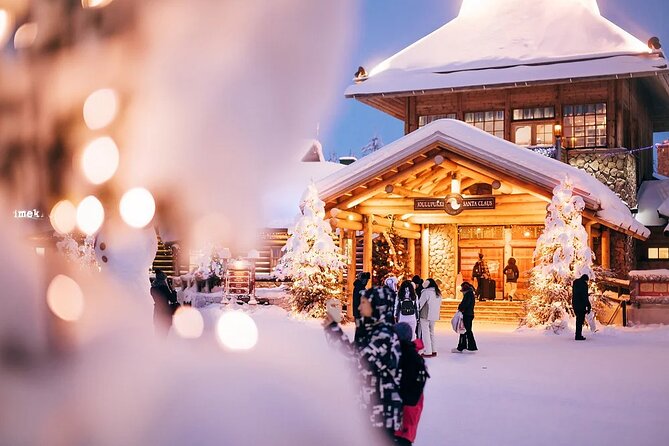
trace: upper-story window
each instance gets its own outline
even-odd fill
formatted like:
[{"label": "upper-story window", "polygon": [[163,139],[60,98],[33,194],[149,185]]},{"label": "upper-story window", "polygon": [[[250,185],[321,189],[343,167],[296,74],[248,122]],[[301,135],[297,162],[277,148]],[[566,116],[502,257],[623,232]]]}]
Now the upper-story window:
[{"label": "upper-story window", "polygon": [[512,113],[513,121],[511,125],[511,134],[513,142],[519,145],[526,146],[541,146],[545,145],[552,146],[554,143],[553,126],[555,117],[554,107],[540,107],[513,109]]},{"label": "upper-story window", "polygon": [[439,119],[456,119],[456,113],[446,113],[448,114],[433,115],[419,116],[419,127],[421,127],[429,123]]},{"label": "upper-story window", "polygon": [[504,138],[504,110],[494,110],[496,111],[472,112],[465,113],[465,117],[464,121],[500,138]]},{"label": "upper-story window", "polygon": [[572,105],[563,106],[563,137],[564,146],[570,148],[607,147],[606,120],[606,103],[598,103],[596,104]]}]

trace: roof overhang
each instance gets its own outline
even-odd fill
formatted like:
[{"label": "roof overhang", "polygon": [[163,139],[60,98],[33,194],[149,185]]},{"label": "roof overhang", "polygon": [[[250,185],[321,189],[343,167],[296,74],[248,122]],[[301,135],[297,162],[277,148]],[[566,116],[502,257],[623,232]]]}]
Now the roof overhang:
[{"label": "roof overhang", "polygon": [[[462,122],[453,120],[439,120],[405,136],[317,183],[321,198],[326,202],[326,208],[349,213],[343,214],[353,219],[362,214],[413,214],[411,199],[417,197],[443,197],[450,192],[450,183],[453,173],[468,184],[498,180],[502,186],[493,194],[500,197],[501,208],[491,211],[476,211],[480,222],[504,215],[509,222],[544,223],[546,204],[551,200],[554,187],[567,177],[574,186],[574,193],[582,197],[586,206],[584,218],[643,240],[649,236],[649,230],[634,219],[625,204],[608,188],[586,172],[535,153],[493,136]],[[433,218],[435,222],[467,223],[474,218],[474,214],[451,216],[443,215]],[[425,223],[429,218],[425,215],[406,217],[406,223]],[[360,224],[353,222],[349,227],[356,229]]]}]

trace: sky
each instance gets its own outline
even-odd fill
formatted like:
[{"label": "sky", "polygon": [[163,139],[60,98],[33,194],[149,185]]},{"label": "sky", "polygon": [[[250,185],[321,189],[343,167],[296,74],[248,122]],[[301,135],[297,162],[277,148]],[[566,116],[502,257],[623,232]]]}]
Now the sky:
[{"label": "sky", "polygon": [[[352,99],[344,98],[344,91],[352,82],[353,75],[360,64],[369,70],[375,65],[423,37],[453,19],[458,13],[462,0],[359,0],[357,11],[351,14],[352,19],[358,21],[353,28],[357,30],[347,61],[338,77],[339,81],[337,88],[340,95],[333,107],[332,119],[325,119],[318,123],[319,130],[318,137],[322,143],[326,157],[336,156],[360,156],[362,148],[376,135],[384,144],[388,144],[403,136],[403,122],[371,107]],[[603,16],[646,43],[651,36],[658,36],[666,53],[669,49],[669,28],[666,23],[669,18],[669,0],[598,0],[599,8]],[[668,138],[669,133],[655,134],[656,141]]]}]

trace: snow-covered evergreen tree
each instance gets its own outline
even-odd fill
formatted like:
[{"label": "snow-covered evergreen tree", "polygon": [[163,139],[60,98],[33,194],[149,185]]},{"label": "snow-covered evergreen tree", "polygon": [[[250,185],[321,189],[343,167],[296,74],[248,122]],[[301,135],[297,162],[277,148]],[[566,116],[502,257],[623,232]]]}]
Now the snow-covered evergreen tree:
[{"label": "snow-covered evergreen tree", "polygon": [[325,215],[324,202],[319,199],[316,187],[312,182],[305,192],[302,198],[300,206],[302,215],[297,222],[291,236],[283,249],[284,253],[275,270],[276,276],[280,279],[291,279],[290,302],[293,311],[305,313],[314,317],[325,317],[325,300],[332,298],[337,298],[344,302],[341,280],[341,274],[345,266],[344,257],[332,239],[332,230],[328,221],[324,220]]},{"label": "snow-covered evergreen tree", "polygon": [[593,261],[593,254],[588,244],[588,236],[582,224],[582,212],[585,206],[583,198],[573,195],[571,182],[566,179],[553,190],[553,197],[548,207],[544,231],[538,239],[534,254],[535,266],[530,272],[530,297],[526,304],[527,315],[524,321],[527,326],[549,325],[556,331],[566,327],[571,309],[572,282],[586,273],[591,278],[595,277],[592,269]]}]

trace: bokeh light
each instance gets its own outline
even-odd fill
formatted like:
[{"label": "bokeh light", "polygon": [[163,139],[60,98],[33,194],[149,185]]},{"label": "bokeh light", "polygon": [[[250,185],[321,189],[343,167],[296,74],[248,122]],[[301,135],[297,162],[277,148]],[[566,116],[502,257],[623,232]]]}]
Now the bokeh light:
[{"label": "bokeh light", "polygon": [[77,218],[77,210],[73,203],[68,200],[61,200],[53,206],[49,216],[52,227],[60,234],[66,234],[72,232],[76,226]]},{"label": "bokeh light", "polygon": [[0,7],[0,47],[4,45],[7,40],[10,33],[13,27],[14,21],[12,14],[8,11]]},{"label": "bokeh light", "polygon": [[66,321],[75,321],[81,318],[84,310],[84,297],[81,289],[76,281],[65,275],[59,274],[53,278],[47,289],[47,304],[50,310],[58,317]]},{"label": "bokeh light", "polygon": [[101,8],[106,6],[112,2],[114,0],[82,0],[82,7],[85,8]]},{"label": "bokeh light", "polygon": [[103,183],[111,178],[117,170],[119,163],[119,152],[117,147],[112,138],[105,136],[96,139],[89,143],[84,150],[82,157],[82,167],[84,174],[89,181],[94,184],[99,184]]},{"label": "bokeh light", "polygon": [[253,348],[256,344],[258,340],[258,329],[253,319],[242,311],[229,311],[222,314],[217,323],[216,330],[218,341],[225,347],[232,350],[247,350]]},{"label": "bokeh light", "polygon": [[136,228],[142,228],[152,221],[155,211],[155,201],[151,193],[147,190],[141,187],[137,187],[129,190],[124,194],[120,202],[120,213],[123,220],[129,225]]},{"label": "bokeh light", "polygon": [[14,35],[14,45],[15,49],[19,49],[28,48],[35,42],[37,35],[38,31],[38,27],[37,23],[32,22],[28,22],[20,26],[16,31]]},{"label": "bokeh light", "polygon": [[83,107],[83,114],[85,123],[90,129],[94,130],[102,128],[110,124],[114,119],[118,110],[118,98],[116,92],[112,89],[107,88],[98,90],[90,94],[86,100]]},{"label": "bokeh light", "polygon": [[180,337],[188,339],[194,339],[198,338],[202,335],[204,327],[204,323],[202,315],[197,309],[192,307],[183,306],[178,308],[173,317],[173,326],[175,331]]},{"label": "bokeh light", "polygon": [[76,217],[78,227],[85,233],[88,235],[92,235],[99,229],[103,222],[104,218],[104,210],[100,201],[95,197],[91,195],[83,199],[79,204],[77,208]]}]

